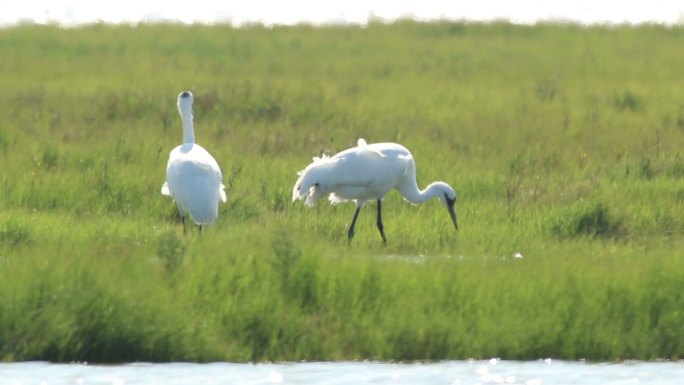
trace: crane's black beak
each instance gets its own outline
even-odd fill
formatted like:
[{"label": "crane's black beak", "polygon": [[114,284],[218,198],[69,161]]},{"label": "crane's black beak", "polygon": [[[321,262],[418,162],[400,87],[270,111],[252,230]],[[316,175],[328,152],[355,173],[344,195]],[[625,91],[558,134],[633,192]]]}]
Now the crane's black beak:
[{"label": "crane's black beak", "polygon": [[446,198],[447,206],[448,211],[453,222],[456,230],[459,230],[459,228],[456,214],[454,206],[455,206],[455,199],[449,199],[448,197],[444,197]]}]

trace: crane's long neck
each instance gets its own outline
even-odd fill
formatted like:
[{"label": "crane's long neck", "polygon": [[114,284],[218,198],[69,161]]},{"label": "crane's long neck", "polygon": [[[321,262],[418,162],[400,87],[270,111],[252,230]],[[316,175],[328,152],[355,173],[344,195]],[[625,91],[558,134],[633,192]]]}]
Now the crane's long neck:
[{"label": "crane's long neck", "polygon": [[193,118],[192,109],[190,105],[180,105],[179,110],[181,117],[183,125],[183,143],[195,143],[195,139],[193,123]]},{"label": "crane's long neck", "polygon": [[440,191],[437,187],[441,182],[434,182],[426,187],[424,190],[420,190],[417,185],[415,178],[412,184],[407,188],[400,190],[405,199],[412,203],[416,204],[420,204],[425,202],[435,197],[437,197]]},{"label": "crane's long neck", "polygon": [[412,161],[408,166],[406,174],[403,179],[403,180],[397,187],[407,201],[416,204],[420,204],[437,196],[443,190],[439,187],[445,183],[441,182],[434,182],[427,186],[424,190],[420,190],[417,184],[415,170],[415,166]]}]

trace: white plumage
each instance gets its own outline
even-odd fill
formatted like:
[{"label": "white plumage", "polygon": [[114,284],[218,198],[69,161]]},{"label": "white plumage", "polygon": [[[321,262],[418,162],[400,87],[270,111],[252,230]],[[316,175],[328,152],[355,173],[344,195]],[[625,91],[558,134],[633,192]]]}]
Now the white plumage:
[{"label": "white plumage", "polygon": [[191,218],[202,231],[202,226],[212,224],[218,216],[218,209],[219,201],[226,202],[225,188],[222,182],[222,174],[216,161],[209,152],[195,142],[194,133],[192,107],[193,97],[189,90],[179,93],[178,102],[178,109],[183,123],[184,143],[171,150],[167,165],[166,180],[161,189],[162,194],[173,198],[179,209],[184,230],[185,230],[185,216],[189,214]]},{"label": "white plumage", "polygon": [[313,162],[300,172],[293,189],[293,202],[299,199],[305,200],[306,205],[312,206],[322,196],[328,195],[332,204],[352,200],[358,205],[348,233],[349,241],[353,238],[355,225],[359,211],[367,201],[377,200],[377,225],[384,243],[386,242],[381,215],[381,200],[391,189],[397,189],[407,201],[416,204],[422,203],[432,198],[438,198],[447,208],[456,229],[459,229],[454,208],[457,193],[445,182],[432,182],[424,191],[417,187],[415,164],[411,154],[404,146],[394,143],[383,143],[367,144],[364,139],[359,139],[357,147],[347,149],[331,157],[314,157]]}]

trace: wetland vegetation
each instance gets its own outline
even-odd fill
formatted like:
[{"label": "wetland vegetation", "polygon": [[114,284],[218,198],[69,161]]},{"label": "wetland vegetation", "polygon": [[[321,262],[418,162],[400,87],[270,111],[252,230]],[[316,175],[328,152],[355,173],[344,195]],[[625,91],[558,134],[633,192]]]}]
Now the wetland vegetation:
[{"label": "wetland vegetation", "polygon": [[[23,25],[0,31],[0,359],[107,362],[143,361],[390,360],[430,360],[499,357],[505,359],[680,359],[684,354],[684,195],[684,29],[680,27],[481,24],[401,21],[388,25],[309,27],[166,25],[58,27]],[[354,205],[329,206],[324,200],[312,209],[291,202],[291,190],[298,172],[314,157],[352,147],[360,136],[371,142],[396,141],[410,148],[416,160],[419,186],[441,179],[456,188],[460,231],[456,232],[439,201],[410,206],[394,191],[383,203],[387,247],[377,235],[373,205],[361,212],[352,245],[345,241]],[[212,153],[222,168],[228,197],[215,225],[183,236],[174,202],[160,194],[168,152],[183,139],[175,103],[179,91],[193,91],[197,141]]]}]

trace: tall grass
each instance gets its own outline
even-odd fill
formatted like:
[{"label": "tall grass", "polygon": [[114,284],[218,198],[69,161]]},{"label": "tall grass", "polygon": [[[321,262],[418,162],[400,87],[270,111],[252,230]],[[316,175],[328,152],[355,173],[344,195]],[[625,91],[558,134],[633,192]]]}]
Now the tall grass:
[{"label": "tall grass", "polygon": [[[680,45],[684,29],[655,26],[581,27],[570,25],[513,26],[508,24],[422,23],[403,21],[388,25],[317,27],[243,27],[186,25],[90,26],[72,29],[27,25],[0,30],[0,348],[0,359],[108,362],[135,361],[232,361],[360,359],[409,360],[499,357],[511,359],[680,359],[684,354],[684,160],[684,93],[676,80],[684,78]],[[291,185],[313,155],[330,154],[355,144],[360,136],[370,141],[399,141],[414,152],[420,186],[441,179],[455,186],[461,231],[455,232],[445,209],[436,201],[413,207],[392,192],[383,206],[388,246],[382,246],[371,206],[361,212],[353,245],[346,245],[346,231],[354,210],[352,205],[305,207],[290,202]],[[183,236],[173,202],[159,194],[168,153],[183,137],[175,105],[177,93],[188,88],[195,94],[196,137],[221,164],[229,197],[216,224],[200,235],[194,228]]]}]

